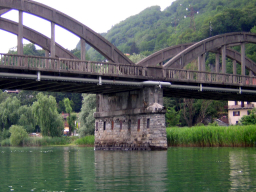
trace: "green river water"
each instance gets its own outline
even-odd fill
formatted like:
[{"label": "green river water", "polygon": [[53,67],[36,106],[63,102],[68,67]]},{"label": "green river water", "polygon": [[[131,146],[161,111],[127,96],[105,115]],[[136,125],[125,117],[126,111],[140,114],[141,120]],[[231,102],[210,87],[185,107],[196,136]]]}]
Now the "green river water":
[{"label": "green river water", "polygon": [[45,191],[43,192],[77,191],[176,191],[256,191],[256,148],[169,148],[168,151],[142,152],[94,151],[94,148],[68,147],[17,148],[8,148],[0,147],[0,192],[11,191]]}]

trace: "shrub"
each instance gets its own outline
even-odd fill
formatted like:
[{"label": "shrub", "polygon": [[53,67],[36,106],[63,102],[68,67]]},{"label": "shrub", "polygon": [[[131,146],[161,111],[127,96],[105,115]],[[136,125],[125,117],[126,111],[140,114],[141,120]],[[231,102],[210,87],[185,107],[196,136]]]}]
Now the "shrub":
[{"label": "shrub", "polygon": [[26,131],[22,126],[13,125],[9,128],[11,129],[9,130],[11,134],[10,141],[11,145],[13,146],[17,146],[22,145],[23,140],[27,137],[28,137],[28,135]]},{"label": "shrub", "polygon": [[88,135],[79,139],[75,140],[75,144],[78,145],[94,145],[94,136],[92,135]]},{"label": "shrub", "polygon": [[4,139],[6,140],[2,140],[0,144],[0,146],[11,146],[10,139]]}]

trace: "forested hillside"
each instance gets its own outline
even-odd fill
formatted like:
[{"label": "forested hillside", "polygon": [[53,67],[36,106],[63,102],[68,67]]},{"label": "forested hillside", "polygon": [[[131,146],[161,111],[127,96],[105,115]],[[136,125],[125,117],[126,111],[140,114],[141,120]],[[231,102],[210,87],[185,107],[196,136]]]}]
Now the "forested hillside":
[{"label": "forested hillside", "polygon": [[[162,12],[159,6],[154,6],[146,9],[140,13],[134,16],[132,16],[112,27],[107,33],[102,35],[121,50],[122,52],[131,54],[135,53],[139,53],[146,56],[163,48],[178,44],[199,41],[208,37],[224,33],[244,31],[249,32],[256,24],[256,0],[177,0]],[[90,48],[88,52],[89,54],[90,60],[101,60],[105,59]],[[212,30],[210,34],[210,22]],[[77,48],[81,48],[79,44]],[[251,57],[256,60],[256,57]],[[195,20],[191,19],[192,16]]]}]

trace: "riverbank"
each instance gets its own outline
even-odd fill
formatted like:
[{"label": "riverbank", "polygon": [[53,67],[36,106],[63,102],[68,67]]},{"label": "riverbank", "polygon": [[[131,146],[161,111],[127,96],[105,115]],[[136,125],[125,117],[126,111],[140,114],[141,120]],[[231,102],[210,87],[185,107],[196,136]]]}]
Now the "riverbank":
[{"label": "riverbank", "polygon": [[[76,137],[52,137],[28,137],[23,140],[21,146],[28,147],[51,146],[73,146],[71,145],[86,146],[90,147],[94,146],[94,136],[90,136],[90,135],[82,138]],[[11,146],[11,144],[10,139],[6,139],[2,141],[1,140],[0,146]]]},{"label": "riverbank", "polygon": [[[256,125],[251,125],[247,126],[231,126],[227,127],[213,126],[201,126],[189,128],[177,128],[179,127],[171,128],[166,128],[167,138],[167,142],[169,147],[252,147],[256,146]],[[94,135],[90,135],[82,138],[76,137],[53,137],[55,138],[47,137],[29,137],[24,139],[21,146],[29,146],[27,147],[36,146],[79,146],[94,147]],[[0,146],[11,146],[10,139],[6,139],[0,142]]]},{"label": "riverbank", "polygon": [[231,126],[227,127],[213,126],[201,126],[189,128],[166,128],[168,146],[183,147],[251,147],[256,146],[256,125],[250,125],[248,126]]}]

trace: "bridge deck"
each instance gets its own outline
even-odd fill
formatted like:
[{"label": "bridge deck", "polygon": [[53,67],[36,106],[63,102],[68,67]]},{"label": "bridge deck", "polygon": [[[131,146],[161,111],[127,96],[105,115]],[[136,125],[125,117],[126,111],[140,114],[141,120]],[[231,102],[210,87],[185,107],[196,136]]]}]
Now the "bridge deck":
[{"label": "bridge deck", "polygon": [[151,80],[156,81],[171,82],[172,87],[163,87],[165,96],[178,97],[188,97],[214,99],[245,100],[254,101],[256,90],[256,77],[227,74],[192,71],[178,69],[163,69],[159,67],[146,67],[121,64],[98,62],[73,60],[63,59],[27,56],[2,54],[0,56],[0,89],[21,89],[41,91],[69,92],[86,93],[112,93],[140,89],[141,85],[135,83]]}]

